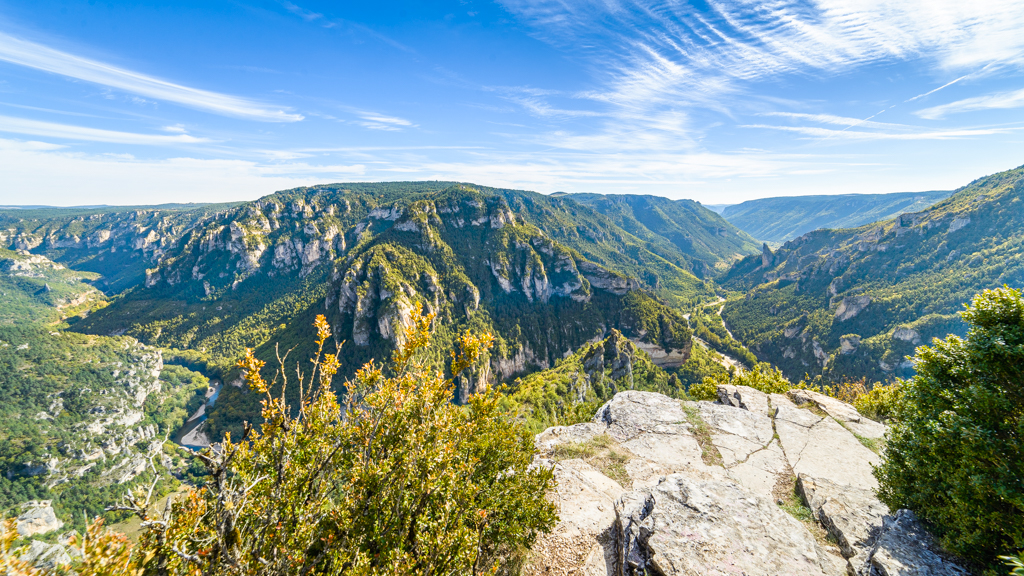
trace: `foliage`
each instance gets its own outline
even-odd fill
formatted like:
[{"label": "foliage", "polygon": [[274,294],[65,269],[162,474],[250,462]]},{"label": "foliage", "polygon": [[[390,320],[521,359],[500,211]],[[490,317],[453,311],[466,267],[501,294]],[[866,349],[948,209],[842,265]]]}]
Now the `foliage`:
[{"label": "foliage", "polygon": [[657,196],[633,195],[571,194],[567,198],[589,206],[608,217],[619,226],[647,243],[655,251],[671,261],[683,263],[683,267],[704,278],[716,270],[723,270],[734,260],[746,254],[756,253],[758,249],[756,241],[744,232],[738,229],[716,213],[691,200],[673,200]]},{"label": "foliage", "polygon": [[741,343],[736,340],[726,327],[719,311],[723,305],[715,303],[710,305],[695,308],[691,314],[690,321],[695,335],[713,349],[721,353],[735,358],[747,366],[754,366],[757,362],[757,358]]},{"label": "foliage", "polygon": [[985,291],[977,296],[961,315],[970,328],[966,340],[954,335],[917,350],[917,375],[903,384],[881,465],[875,472],[880,484],[879,497],[892,509],[909,508],[936,527],[942,542],[948,549],[980,563],[993,566],[996,555],[1024,547],[1024,411],[1024,301],[1019,290],[1004,288]]},{"label": "foliage", "polygon": [[999,558],[1005,562],[1009,566],[1014,569],[1010,572],[1010,576],[1024,576],[1024,562],[1021,555],[1016,556],[1000,556]]},{"label": "foliage", "polygon": [[689,359],[671,374],[679,380],[677,387],[686,390],[692,385],[701,383],[706,377],[723,378],[728,377],[728,371],[720,362],[720,356],[714,351],[706,348],[695,342],[691,349]]},{"label": "foliage", "polygon": [[[151,448],[123,445],[119,458],[80,459],[82,455],[102,450],[101,443],[111,440],[123,443],[138,428],[154,425],[156,434],[152,442],[173,433],[202,401],[209,381],[205,376],[177,366],[167,366],[157,382],[151,373],[157,366],[157,351],[142,346],[128,337],[89,336],[66,332],[54,332],[42,327],[0,327],[0,395],[5,401],[0,408],[0,510],[7,510],[30,499],[51,499],[60,518],[84,529],[81,511],[99,515],[108,501],[115,499],[130,486],[118,484],[125,471],[116,467],[124,458]],[[102,435],[90,432],[87,426],[126,406],[139,413],[141,420],[128,426],[109,423],[102,426]],[[146,402],[136,407],[133,403],[144,388]],[[58,462],[51,472],[42,464]],[[55,478],[66,478],[65,482],[48,482]]]},{"label": "foliage", "polygon": [[86,314],[91,310],[105,305],[106,300],[102,293],[89,284],[99,278],[98,274],[71,270],[40,256],[0,248],[0,325],[22,325],[55,324],[70,317],[70,322],[77,321],[80,314]]},{"label": "foliage", "polygon": [[723,377],[719,375],[706,378],[701,382],[690,387],[687,393],[696,400],[717,400],[717,387],[721,385],[747,386],[768,394],[783,394],[792,389],[809,387],[806,383],[802,381],[795,385],[786,378],[780,370],[765,362],[756,364],[752,370],[736,371]]},{"label": "foliage", "polygon": [[[338,366],[336,355],[322,353],[331,333],[325,318],[318,317],[316,349],[307,372],[290,385],[302,389],[300,405],[293,411],[281,395],[271,395],[276,380],[288,387],[284,361],[270,383],[259,373],[264,364],[249,351],[239,364],[251,389],[262,397],[262,430],[247,426],[245,436],[199,454],[210,470],[210,480],[203,489],[193,490],[158,518],[149,518],[149,496],[137,490],[124,506],[145,518],[147,529],[132,554],[131,567],[149,572],[171,574],[461,574],[500,571],[506,558],[529,546],[540,532],[550,530],[555,520],[555,507],[544,498],[553,478],[550,470],[531,468],[533,445],[531,435],[500,412],[500,396],[490,389],[473,396],[466,407],[452,405],[452,382],[423,367],[414,358],[429,343],[430,316],[416,319],[387,370],[369,363],[349,382],[346,406],[340,406],[330,384]],[[465,339],[455,359],[455,368],[472,366],[489,338],[485,335]]]},{"label": "foliage", "polygon": [[[918,345],[952,333],[963,336],[968,329],[956,312],[978,292],[1006,285],[1021,287],[1024,280],[1024,166],[976,180],[943,201],[923,211],[851,229],[812,231],[788,242],[775,251],[742,259],[719,279],[724,288],[743,292],[726,303],[723,315],[734,335],[762,360],[773,362],[791,379],[821,375],[830,385],[845,379],[866,377],[871,381],[889,382],[914,375],[914,366],[907,359]],[[866,306],[848,314],[839,314],[839,309],[859,301]]]},{"label": "foliage", "polygon": [[869,391],[856,397],[851,403],[857,409],[860,414],[877,421],[885,421],[890,419],[895,415],[896,407],[901,397],[902,381],[898,381],[892,384],[886,385],[878,383]]},{"label": "foliage", "polygon": [[54,573],[61,574],[73,574],[79,576],[138,576],[142,571],[130,569],[131,561],[129,544],[125,536],[104,528],[103,519],[98,519],[90,523],[83,538],[76,535],[70,538],[68,544],[77,548],[83,553],[76,561],[72,573],[64,567],[59,567],[53,571],[39,569],[20,559],[22,549],[13,547],[18,537],[15,520],[9,519],[0,524],[0,574],[15,576],[42,576]]},{"label": "foliage", "polygon": [[632,389],[658,392],[677,397],[686,395],[677,377],[673,379],[666,371],[655,365],[648,355],[617,331],[599,342],[583,346],[572,355],[560,361],[555,367],[515,379],[502,403],[506,410],[521,417],[532,432],[536,433],[555,425],[568,425],[591,420],[599,407],[620,391]]}]

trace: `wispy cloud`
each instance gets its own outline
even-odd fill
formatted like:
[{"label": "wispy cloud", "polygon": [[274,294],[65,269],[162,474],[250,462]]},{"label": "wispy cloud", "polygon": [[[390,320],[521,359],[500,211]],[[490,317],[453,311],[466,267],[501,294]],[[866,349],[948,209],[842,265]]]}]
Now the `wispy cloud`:
[{"label": "wispy cloud", "polygon": [[837,130],[817,127],[768,125],[764,124],[741,125],[741,128],[765,129],[796,133],[818,139],[826,139],[839,138],[845,140],[947,140],[1007,133],[1024,130],[1024,127],[969,128],[944,130],[923,130],[910,133],[902,133],[850,130]]},{"label": "wispy cloud", "polygon": [[922,118],[929,119],[939,119],[951,114],[980,110],[999,109],[1008,109],[1024,107],[1024,89],[1011,91],[969,98],[942,105],[926,108],[915,113]]},{"label": "wispy cloud", "polygon": [[842,126],[847,128],[854,127],[903,130],[912,130],[916,128],[903,124],[885,123],[875,122],[858,118],[846,117],[828,114],[816,114],[781,112],[768,112],[760,114],[763,116],[782,117],[797,120],[804,120],[818,123]]},{"label": "wispy cloud", "polygon": [[309,22],[312,22],[318,20],[323,20],[324,17],[322,13],[318,13],[301,7],[291,2],[286,1],[281,4],[287,10],[292,13]]},{"label": "wispy cloud", "polygon": [[[535,36],[588,62],[599,86],[579,96],[604,105],[608,123],[600,131],[610,134],[619,130],[644,129],[678,145],[701,139],[692,122],[695,110],[710,110],[730,117],[749,106],[743,97],[757,91],[754,83],[789,77],[833,77],[870,64],[915,61],[939,76],[949,77],[951,72],[992,66],[1024,68],[1024,13],[1017,0],[907,0],[895,3],[888,0],[739,0],[728,2],[713,0],[698,8],[687,3],[655,0],[622,0],[598,2],[579,0],[499,0],[508,9],[529,24]],[[968,78],[962,74],[936,89],[906,100],[910,103]],[[532,112],[545,110],[542,96],[519,103]],[[1008,105],[1013,99],[994,99],[965,105]],[[850,119],[849,127],[868,127],[871,119]]]},{"label": "wispy cloud", "polygon": [[302,120],[303,116],[250,99],[180,85],[140,73],[65,52],[0,33],[0,60],[105,86],[137,95],[222,115],[267,122],[294,122]]},{"label": "wispy cloud", "polygon": [[368,112],[362,112],[358,114],[362,120],[358,124],[370,129],[386,131],[398,131],[410,127],[415,127],[416,125],[410,121],[399,117],[390,116]]},{"label": "wispy cloud", "polygon": [[[125,144],[154,145],[191,144],[206,142],[209,140],[181,133],[175,135],[145,134],[107,130],[5,116],[0,116],[0,132],[4,132],[28,135],[83,141]],[[175,131],[173,126],[170,131]]]}]

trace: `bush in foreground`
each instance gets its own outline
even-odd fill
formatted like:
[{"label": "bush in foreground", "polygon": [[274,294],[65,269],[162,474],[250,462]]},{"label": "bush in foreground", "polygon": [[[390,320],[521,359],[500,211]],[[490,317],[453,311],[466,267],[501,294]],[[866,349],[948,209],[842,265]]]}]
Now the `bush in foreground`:
[{"label": "bush in foreground", "polygon": [[891,509],[909,508],[934,526],[943,544],[950,550],[1001,573],[1003,569],[997,567],[996,556],[1024,548],[1024,300],[1018,290],[1007,288],[982,292],[961,314],[971,328],[965,340],[953,335],[917,349],[916,376],[903,383],[882,464],[875,471],[880,484],[879,496]]},{"label": "bush in foreground", "polygon": [[[556,519],[554,507],[545,497],[553,482],[551,471],[532,467],[533,437],[499,410],[499,395],[491,390],[472,396],[467,407],[452,404],[452,382],[419,366],[414,356],[428,344],[431,316],[418,316],[388,370],[367,364],[347,386],[346,404],[342,407],[330,386],[339,364],[336,355],[322,353],[331,333],[324,317],[317,317],[318,351],[305,376],[295,365],[295,379],[288,381],[283,363],[271,383],[261,377],[262,362],[249,352],[239,364],[251,389],[262,396],[263,427],[258,431],[247,425],[243,439],[231,440],[199,455],[211,473],[205,487],[191,491],[158,516],[148,512],[150,496],[139,490],[120,507],[142,516],[145,531],[134,550],[125,543],[108,555],[123,559],[117,574],[204,575],[324,574],[451,575],[511,572],[539,533],[549,531]],[[451,366],[453,375],[472,366],[493,341],[491,335],[467,336],[461,338]],[[302,403],[294,409],[284,401],[284,387],[299,386]]]}]

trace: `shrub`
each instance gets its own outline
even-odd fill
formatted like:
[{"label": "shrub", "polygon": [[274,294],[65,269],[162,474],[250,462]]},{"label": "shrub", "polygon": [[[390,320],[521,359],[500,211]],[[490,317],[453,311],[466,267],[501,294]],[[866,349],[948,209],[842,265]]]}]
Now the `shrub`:
[{"label": "shrub", "polygon": [[985,290],[960,315],[970,327],[966,340],[955,336],[917,348],[917,375],[903,384],[882,463],[875,472],[880,484],[879,496],[891,509],[909,508],[934,526],[942,543],[950,550],[996,570],[996,556],[1024,548],[1024,356],[1024,300],[1016,289]]},{"label": "shrub", "polygon": [[886,421],[893,417],[896,405],[899,400],[902,388],[901,380],[889,385],[876,384],[870,391],[856,396],[852,403],[859,413],[869,418],[879,421]]},{"label": "shrub", "polygon": [[[335,355],[322,353],[331,333],[323,316],[317,317],[317,351],[305,376],[296,369],[297,382],[286,379],[285,354],[273,382],[261,377],[262,364],[249,349],[239,364],[251,389],[262,396],[263,427],[258,431],[248,424],[237,443],[230,438],[199,455],[210,472],[204,488],[192,490],[159,517],[150,517],[148,496],[139,489],[120,507],[140,515],[146,528],[125,569],[155,574],[384,574],[391,575],[500,573],[556,522],[555,507],[545,499],[554,479],[550,470],[532,467],[533,437],[499,409],[499,393],[489,389],[473,396],[465,407],[452,404],[452,382],[418,364],[415,357],[429,344],[431,317],[417,314],[403,346],[395,352],[389,369],[368,364],[347,384],[346,404],[340,404],[330,385],[339,363]],[[451,367],[453,375],[473,366],[492,343],[491,335],[465,335],[458,341]],[[284,401],[287,386],[299,387],[301,401],[295,409]],[[283,390],[276,398],[267,390]]]},{"label": "shrub", "polygon": [[766,362],[756,364],[752,370],[746,371],[737,371],[729,375],[706,377],[702,382],[692,385],[687,392],[690,397],[696,400],[707,400],[712,401],[717,399],[717,387],[722,385],[747,386],[769,394],[777,393],[782,395],[790,389],[807,387],[804,382],[795,385],[786,378],[779,369]]}]

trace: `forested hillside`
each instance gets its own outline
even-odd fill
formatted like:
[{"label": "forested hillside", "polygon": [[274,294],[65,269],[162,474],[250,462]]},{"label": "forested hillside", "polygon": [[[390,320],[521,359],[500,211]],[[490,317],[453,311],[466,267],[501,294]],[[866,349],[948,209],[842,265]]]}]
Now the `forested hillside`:
[{"label": "forested hillside", "polygon": [[607,216],[619,226],[647,242],[655,250],[662,254],[670,255],[677,251],[680,255],[673,258],[686,261],[694,272],[701,276],[711,276],[726,269],[735,260],[757,251],[758,242],[713,211],[692,200],[673,200],[663,197],[644,195],[619,195],[573,194],[566,197],[591,207]]},{"label": "forested hillside", "polygon": [[798,196],[756,199],[725,207],[721,214],[726,220],[759,241],[781,243],[795,238],[813,230],[825,228],[849,228],[892,218],[902,213],[920,211],[950,196],[952,191],[931,191],[924,192]]},{"label": "forested hillside", "polygon": [[155,265],[163,255],[175,247],[183,234],[209,217],[230,208],[233,204],[173,205],[155,206],[78,208],[0,209],[0,246],[26,251],[45,256],[75,270],[97,273],[96,287],[111,295],[144,281],[146,268]]},{"label": "forested hillside", "polygon": [[978,179],[929,209],[853,229],[814,231],[790,241],[774,252],[765,247],[762,255],[745,258],[720,279],[723,286],[743,293],[729,300],[722,314],[732,332],[761,358],[780,366],[792,379],[821,373],[833,380],[866,376],[873,380],[887,380],[912,373],[913,367],[907,359],[917,345],[951,333],[963,334],[966,328],[957,314],[973,295],[987,288],[1024,286],[1024,167]]},{"label": "forested hillside", "polygon": [[[74,327],[95,334],[127,334],[155,346],[192,351],[193,357],[232,379],[233,362],[250,346],[264,359],[273,358],[275,346],[305,356],[303,330],[317,313],[325,313],[342,348],[342,374],[350,374],[367,361],[386,359],[400,341],[416,306],[437,315],[433,364],[443,369],[447,351],[464,328],[493,332],[498,340],[490,353],[488,381],[496,382],[550,367],[588,341],[605,337],[615,328],[647,349],[661,366],[677,367],[687,360],[691,332],[681,311],[715,297],[713,287],[687,270],[690,264],[674,246],[665,243],[662,251],[620,227],[609,218],[573,200],[459,184],[430,182],[317,186],[281,192],[218,215],[183,235],[178,246],[164,254],[158,266],[148,269],[146,280]],[[209,417],[214,436],[256,410],[237,388],[227,387]]]},{"label": "forested hillside", "polygon": [[[181,426],[187,416],[204,402],[209,379],[182,366],[164,366],[161,351],[144,345],[131,338],[75,334],[65,329],[107,302],[103,294],[89,283],[99,277],[98,273],[74,271],[41,255],[0,249],[0,397],[5,401],[0,409],[0,512],[19,514],[19,505],[31,500],[52,501],[56,520],[82,527],[83,511],[92,516],[104,513],[104,507],[141,481],[153,479],[150,459],[165,460],[174,468],[182,464],[172,450],[165,454],[164,440]],[[160,490],[170,489],[174,481],[164,472]]]}]

